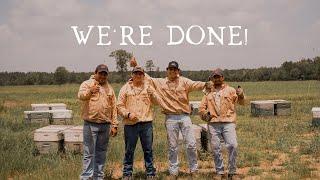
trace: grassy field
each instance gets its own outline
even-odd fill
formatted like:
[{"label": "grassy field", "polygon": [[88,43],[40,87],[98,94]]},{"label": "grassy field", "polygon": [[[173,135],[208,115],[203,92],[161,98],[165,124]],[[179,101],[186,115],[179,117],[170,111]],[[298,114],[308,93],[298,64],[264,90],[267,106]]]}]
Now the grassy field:
[{"label": "grassy field", "polygon": [[[239,148],[237,165],[241,178],[250,179],[254,178],[269,179],[320,179],[320,128],[311,127],[312,116],[311,111],[312,107],[320,106],[320,81],[294,81],[292,82],[251,82],[229,83],[234,86],[241,85],[245,90],[247,101],[245,105],[237,108],[238,113],[237,130]],[[24,124],[23,111],[31,109],[30,103],[66,103],[69,109],[73,109],[75,124],[83,124],[80,115],[80,104],[76,97],[79,85],[64,85],[62,86],[26,86],[0,87],[0,179],[78,179],[81,169],[81,155],[77,154],[64,153],[44,155],[34,155],[33,131],[41,126],[37,125],[30,125]],[[285,117],[250,117],[250,101],[259,99],[284,99],[292,102],[292,115]],[[159,178],[163,180],[167,175],[167,147],[166,134],[164,126],[164,117],[157,108],[157,116],[154,122],[154,155]],[[123,128],[120,128],[119,135],[110,140],[107,157],[106,172],[108,178],[120,177],[124,152]],[[211,154],[201,154],[199,160],[201,179],[211,179],[215,172]],[[142,150],[139,144],[135,157],[135,175],[138,179],[144,177],[144,170]],[[187,177],[187,165],[183,149],[180,154],[182,180]],[[190,100],[200,100],[202,96],[201,92],[193,92]],[[122,84],[113,84],[117,95]],[[197,116],[192,117],[193,123],[202,123]]]}]

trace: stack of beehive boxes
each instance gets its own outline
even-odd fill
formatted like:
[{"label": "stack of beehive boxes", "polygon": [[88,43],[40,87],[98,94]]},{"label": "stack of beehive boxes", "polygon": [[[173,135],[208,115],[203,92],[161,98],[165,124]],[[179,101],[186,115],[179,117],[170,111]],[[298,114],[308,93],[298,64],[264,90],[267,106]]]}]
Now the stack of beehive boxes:
[{"label": "stack of beehive boxes", "polygon": [[26,123],[34,123],[53,124],[72,124],[72,110],[70,110],[66,109],[66,105],[62,103],[54,103],[52,104],[31,104],[32,110],[33,111],[24,111],[24,115]]},{"label": "stack of beehive boxes", "polygon": [[284,100],[263,100],[259,101],[251,101],[251,112],[252,116],[280,116],[291,115],[291,102]]},{"label": "stack of beehive boxes", "polygon": [[312,121],[312,125],[318,127],[320,126],[320,107],[313,107],[312,110],[313,117]]},{"label": "stack of beehive boxes", "polygon": [[83,149],[83,126],[61,125],[48,125],[50,126],[43,127],[36,130],[35,129],[34,136],[34,141],[37,149],[40,154],[55,153],[66,150],[66,151],[76,153],[82,153]]}]

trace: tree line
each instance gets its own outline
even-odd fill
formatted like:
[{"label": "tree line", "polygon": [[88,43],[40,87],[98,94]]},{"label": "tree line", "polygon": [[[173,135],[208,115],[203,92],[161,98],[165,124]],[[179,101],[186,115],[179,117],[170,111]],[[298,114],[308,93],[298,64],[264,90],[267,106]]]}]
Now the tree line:
[{"label": "tree line", "polygon": [[[223,71],[226,81],[271,81],[310,80],[320,80],[320,55],[311,59],[302,59],[296,62],[288,61],[284,62],[280,67],[262,67],[254,69],[244,69],[230,70],[226,69]],[[69,83],[74,83],[79,84],[88,79],[94,72],[71,72],[62,66],[56,68],[55,72],[0,72],[0,86],[15,85],[57,85]],[[130,72],[128,69],[128,62],[133,55],[123,50],[117,50],[112,52],[109,56],[115,59],[117,66],[117,71],[110,72],[109,77],[109,82],[114,83],[122,83],[128,80],[130,76]],[[210,74],[210,70],[190,71],[186,71],[182,70],[182,75],[194,80],[207,81]],[[146,60],[145,69],[152,77],[165,77],[166,71],[160,71],[159,68],[154,65],[153,60]]]}]

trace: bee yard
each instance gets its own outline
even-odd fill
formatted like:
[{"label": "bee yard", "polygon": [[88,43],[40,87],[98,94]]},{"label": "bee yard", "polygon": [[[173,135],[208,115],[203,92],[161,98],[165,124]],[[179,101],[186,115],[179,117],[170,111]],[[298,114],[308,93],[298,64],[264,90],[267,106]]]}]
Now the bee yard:
[{"label": "bee yard", "polygon": [[251,112],[252,116],[273,116],[274,114],[274,104],[276,104],[272,101],[251,101]]},{"label": "bee yard", "polygon": [[84,152],[83,151],[83,126],[75,126],[75,127],[68,129],[63,132],[64,134],[64,140],[65,150],[69,152],[80,153]]},{"label": "bee yard", "polygon": [[62,103],[52,103],[50,104],[49,105],[49,109],[52,110],[66,110],[67,106],[66,108],[66,104]]},{"label": "bee yard", "polygon": [[197,115],[199,110],[199,108],[201,101],[190,101],[189,105],[190,104],[191,111],[191,115]]},{"label": "bee yard", "polygon": [[35,123],[48,124],[50,123],[51,115],[48,111],[24,111],[24,118],[26,123]]},{"label": "bee yard", "polygon": [[274,103],[274,115],[282,116],[291,115],[291,102],[284,100],[272,100]]},{"label": "bee yard", "polygon": [[32,111],[45,111],[50,109],[48,104],[31,104]]},{"label": "bee yard", "polygon": [[312,121],[312,125],[318,127],[320,126],[320,107],[313,107],[312,110],[313,117]]},{"label": "bee yard", "polygon": [[63,134],[63,130],[65,130],[72,127],[73,126],[51,125],[49,126],[43,127],[39,129],[35,130],[34,135],[34,141],[38,151],[39,151],[40,154],[55,153],[63,149],[63,141],[64,137]]},{"label": "bee yard", "polygon": [[56,109],[58,110],[51,110],[49,111],[51,115],[52,119],[51,120],[51,124],[72,124],[72,110],[60,109]]}]

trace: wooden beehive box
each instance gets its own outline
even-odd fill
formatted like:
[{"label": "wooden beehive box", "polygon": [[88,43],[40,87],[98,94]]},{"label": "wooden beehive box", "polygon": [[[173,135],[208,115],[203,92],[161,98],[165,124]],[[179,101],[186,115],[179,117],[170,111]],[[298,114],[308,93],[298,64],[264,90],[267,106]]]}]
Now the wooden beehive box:
[{"label": "wooden beehive box", "polygon": [[284,100],[272,100],[274,103],[274,115],[282,116],[291,115],[291,102]]},{"label": "wooden beehive box", "polygon": [[201,101],[191,101],[189,102],[191,110],[191,115],[197,115],[199,111],[199,108]]},{"label": "wooden beehive box", "polygon": [[32,111],[45,111],[49,110],[49,105],[47,104],[31,104]]},{"label": "wooden beehive box", "polygon": [[63,130],[65,130],[72,127],[73,126],[59,125],[52,125],[44,127],[43,127],[39,129],[35,130],[34,135],[34,141],[38,151],[39,151],[40,154],[44,154],[57,152],[63,149],[63,141],[64,137],[63,134]]},{"label": "wooden beehive box", "polygon": [[27,123],[34,123],[49,124],[50,122],[51,116],[49,112],[47,111],[24,111],[24,116],[26,124]]},{"label": "wooden beehive box", "polygon": [[320,126],[320,107],[313,107],[312,110],[313,117],[312,121],[312,125],[318,127]]},{"label": "wooden beehive box", "polygon": [[64,131],[64,140],[65,150],[69,152],[80,153],[84,152],[83,151],[83,127],[82,125],[80,126],[76,126],[72,128],[68,129]]},{"label": "wooden beehive box", "polygon": [[67,107],[66,104],[62,103],[53,103],[49,104],[49,109],[52,110],[66,110]]},{"label": "wooden beehive box", "polygon": [[61,109],[57,109],[55,110],[51,110],[49,111],[51,115],[52,119],[51,120],[51,124],[72,124],[72,119],[73,115],[72,114],[72,110]]},{"label": "wooden beehive box", "polygon": [[274,114],[274,104],[276,104],[272,101],[251,101],[251,112],[252,116],[273,116]]}]

